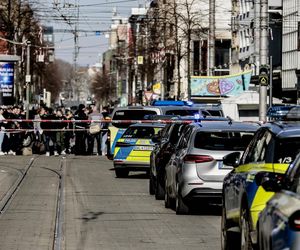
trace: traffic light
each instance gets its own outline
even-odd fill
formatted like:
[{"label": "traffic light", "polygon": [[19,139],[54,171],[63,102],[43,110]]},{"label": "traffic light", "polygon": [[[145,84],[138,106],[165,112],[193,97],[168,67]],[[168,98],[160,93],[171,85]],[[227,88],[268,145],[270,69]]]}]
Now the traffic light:
[{"label": "traffic light", "polygon": [[269,82],[269,70],[267,66],[266,65],[262,65],[260,68],[259,73],[259,84],[262,86],[268,86]]},{"label": "traffic light", "polygon": [[264,65],[260,67],[259,74],[262,75],[268,75],[269,74],[269,70],[267,66],[265,65]]}]

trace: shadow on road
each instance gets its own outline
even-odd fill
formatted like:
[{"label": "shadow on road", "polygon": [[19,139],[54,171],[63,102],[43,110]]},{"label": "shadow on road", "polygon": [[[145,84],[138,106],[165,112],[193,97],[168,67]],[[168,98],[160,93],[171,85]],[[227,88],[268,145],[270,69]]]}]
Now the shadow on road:
[{"label": "shadow on road", "polygon": [[[221,216],[222,212],[222,206],[220,205],[210,205],[204,204],[206,205],[202,205],[192,206],[194,207],[190,208],[189,215],[198,215],[203,216],[201,215],[217,216]],[[175,209],[171,209],[174,210],[175,212]]]},{"label": "shadow on road", "polygon": [[[129,172],[129,175],[126,177],[119,178],[115,177],[115,178],[120,179],[149,179],[149,174],[148,174],[144,172]],[[108,170],[112,171],[116,171],[115,170],[114,168],[112,168]]]}]

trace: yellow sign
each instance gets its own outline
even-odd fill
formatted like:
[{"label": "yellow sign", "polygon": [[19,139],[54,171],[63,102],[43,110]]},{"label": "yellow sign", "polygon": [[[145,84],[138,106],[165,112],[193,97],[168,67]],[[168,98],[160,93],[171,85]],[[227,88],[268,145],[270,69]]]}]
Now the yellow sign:
[{"label": "yellow sign", "polygon": [[268,84],[268,76],[262,75],[260,76],[259,77],[259,81],[260,85],[265,86],[269,85]]},{"label": "yellow sign", "polygon": [[143,56],[138,56],[138,64],[141,65],[143,64]]},{"label": "yellow sign", "polygon": [[161,83],[158,82],[158,83],[153,84],[152,89],[154,94],[161,94]]}]

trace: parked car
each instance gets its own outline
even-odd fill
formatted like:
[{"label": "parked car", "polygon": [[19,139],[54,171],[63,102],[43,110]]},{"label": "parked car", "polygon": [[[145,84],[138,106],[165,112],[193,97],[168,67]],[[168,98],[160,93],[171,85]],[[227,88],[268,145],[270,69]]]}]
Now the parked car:
[{"label": "parked car", "polygon": [[286,249],[295,250],[300,249],[300,153],[295,160],[290,166],[285,177],[281,175],[271,175],[268,173],[262,173],[258,183],[266,190],[277,192],[267,203],[265,208],[260,214],[257,226],[258,232],[258,241],[260,250],[282,250]]},{"label": "parked car", "polygon": [[152,152],[151,153],[150,158],[149,193],[151,194],[155,194],[155,198],[160,200],[165,198],[165,167],[174,151],[179,138],[182,131],[184,127],[188,125],[188,123],[170,123],[162,130],[161,137],[157,139],[156,143]]},{"label": "parked car", "polygon": [[130,125],[136,123],[135,120],[148,120],[147,117],[156,115],[159,116],[163,115],[172,116],[191,116],[200,112],[201,113],[200,109],[189,106],[186,102],[180,101],[157,101],[151,106],[138,106],[118,107],[113,110],[111,117],[113,121],[109,124],[108,141],[108,153],[107,151],[108,158],[112,159],[115,150],[115,146],[117,142],[121,137],[124,132]]},{"label": "parked car", "polygon": [[151,152],[150,159],[150,167],[149,190],[149,194],[155,194],[155,198],[162,201],[165,197],[165,168],[175,150],[177,144],[181,134],[184,128],[189,124],[188,121],[192,122],[197,120],[214,121],[228,121],[228,119],[223,117],[219,117],[207,116],[205,118],[202,116],[194,116],[192,117],[186,116],[182,117],[176,117],[173,119],[178,121],[176,123],[168,124],[162,131],[161,137],[158,139],[153,151]]},{"label": "parked car", "polygon": [[[258,130],[240,159],[241,152],[232,153],[224,157],[224,165],[231,166],[235,168],[224,178],[223,191],[222,228],[222,249],[234,249],[237,247],[240,249],[250,249],[257,244],[257,223],[259,214],[264,208],[267,202],[275,193],[264,190],[255,180],[261,172],[268,172],[278,174],[284,174],[290,164],[295,158],[300,149],[300,130],[299,123],[281,121],[267,123],[260,128]],[[239,232],[238,235],[233,236],[234,232]],[[238,236],[236,241],[231,239]]]},{"label": "parked car", "polygon": [[259,125],[254,123],[248,123],[236,122],[229,120],[225,121],[206,121],[196,122],[186,126],[176,146],[175,153],[171,156],[170,160],[166,166],[165,195],[165,206],[170,207],[175,200],[176,214],[183,214],[188,213],[194,202],[202,202],[202,204],[217,203],[222,203],[222,190],[223,180],[225,176],[233,167],[223,164],[223,157],[229,153],[235,151],[242,152],[246,147],[248,143],[252,138]]},{"label": "parked car", "polygon": [[129,171],[144,171],[149,172],[150,154],[154,146],[154,142],[152,141],[152,137],[158,134],[161,129],[166,125],[163,124],[154,123],[152,124],[135,124],[128,127],[125,131],[121,137],[116,143],[114,153],[113,161],[115,172],[117,177],[125,177],[129,175]]}]

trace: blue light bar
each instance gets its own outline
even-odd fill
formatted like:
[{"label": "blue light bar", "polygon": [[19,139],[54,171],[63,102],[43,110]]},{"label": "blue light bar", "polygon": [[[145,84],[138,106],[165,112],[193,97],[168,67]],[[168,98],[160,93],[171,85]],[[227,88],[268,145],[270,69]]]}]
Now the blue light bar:
[{"label": "blue light bar", "polygon": [[274,106],[268,110],[267,115],[268,117],[273,119],[278,120],[285,118],[286,116],[293,107],[296,107],[293,105],[289,106]]},{"label": "blue light bar", "polygon": [[187,101],[177,101],[167,100],[159,101],[161,100],[156,100],[152,102],[152,106],[192,106],[193,104],[193,102]]}]

